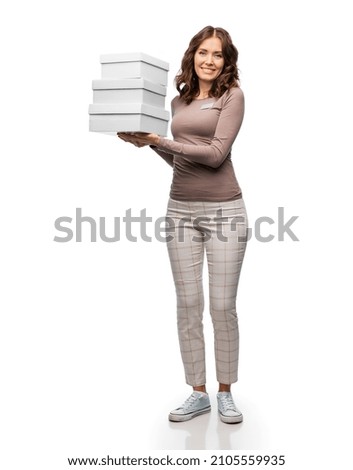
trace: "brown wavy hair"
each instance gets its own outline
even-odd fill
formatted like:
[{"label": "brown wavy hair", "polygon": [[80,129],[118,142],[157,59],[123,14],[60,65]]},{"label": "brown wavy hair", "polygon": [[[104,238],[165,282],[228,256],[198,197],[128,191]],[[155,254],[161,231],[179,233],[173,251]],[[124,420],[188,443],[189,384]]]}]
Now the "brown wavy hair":
[{"label": "brown wavy hair", "polygon": [[201,43],[205,40],[213,36],[217,37],[221,40],[222,46],[222,52],[224,60],[224,66],[222,72],[215,80],[212,85],[209,96],[218,98],[231,88],[239,86],[239,73],[237,65],[238,55],[238,51],[234,45],[228,32],[222,28],[218,27],[206,26],[193,37],[190,42],[188,48],[185,52],[181,63],[181,67],[179,72],[175,78],[175,84],[181,98],[188,104],[199,95],[199,87],[198,78],[194,69],[194,56]]}]

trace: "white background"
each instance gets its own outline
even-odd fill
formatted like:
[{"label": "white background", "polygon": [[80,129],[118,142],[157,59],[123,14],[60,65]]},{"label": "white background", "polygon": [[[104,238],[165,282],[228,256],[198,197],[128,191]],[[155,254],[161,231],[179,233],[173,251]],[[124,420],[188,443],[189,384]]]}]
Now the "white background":
[{"label": "white background", "polygon": [[[287,454],[289,468],[346,468],[351,440],[352,386],[351,218],[352,98],[352,32],[347,1],[234,1],[124,2],[103,0],[79,2],[65,0],[60,2],[13,2],[1,7],[1,317],[1,466],[5,469],[65,469],[67,457],[142,455],[159,450],[208,449]],[[212,334],[207,307],[205,313],[209,389],[213,407],[212,414],[179,426],[169,423],[166,415],[191,392],[185,384],[176,333],[174,288],[165,244],[157,241],[131,243],[123,235],[119,243],[89,242],[89,229],[83,230],[84,242],[54,243],[54,220],[62,216],[75,217],[75,209],[81,207],[84,216],[105,217],[111,234],[114,217],[123,217],[129,207],[136,216],[144,207],[153,220],[164,215],[172,176],[171,168],[149,149],[137,149],[113,137],[88,132],[88,106],[92,101],[91,81],[100,77],[99,54],[142,51],[170,63],[167,107],[175,92],[172,82],[190,38],[206,24],[227,28],[239,50],[240,81],[246,97],[246,117],[234,148],[233,160],[252,224],[260,216],[276,217],[278,207],[285,207],[285,217],[300,216],[292,227],[301,241],[249,242],[238,295],[241,336],[240,380],[232,389],[246,420],[236,428],[219,423],[215,406],[216,387],[212,347]],[[264,235],[276,231],[276,225],[264,227]]]}]

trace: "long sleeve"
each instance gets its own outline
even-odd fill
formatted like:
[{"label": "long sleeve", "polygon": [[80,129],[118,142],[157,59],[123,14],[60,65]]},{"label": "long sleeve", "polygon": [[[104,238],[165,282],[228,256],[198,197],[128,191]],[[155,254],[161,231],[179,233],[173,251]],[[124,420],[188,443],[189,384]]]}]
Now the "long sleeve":
[{"label": "long sleeve", "polygon": [[158,154],[161,150],[164,155],[171,154],[176,158],[180,156],[186,158],[191,161],[203,164],[217,169],[224,161],[229,154],[233,143],[240,129],[244,115],[244,96],[241,88],[233,88],[226,96],[224,102],[218,121],[214,135],[209,144],[188,144],[179,142],[162,137],[156,150]]},{"label": "long sleeve", "polygon": [[155,151],[158,155],[164,159],[169,165],[173,167],[173,163],[174,159],[173,155],[164,151],[161,150],[155,146],[150,145],[150,148]]}]

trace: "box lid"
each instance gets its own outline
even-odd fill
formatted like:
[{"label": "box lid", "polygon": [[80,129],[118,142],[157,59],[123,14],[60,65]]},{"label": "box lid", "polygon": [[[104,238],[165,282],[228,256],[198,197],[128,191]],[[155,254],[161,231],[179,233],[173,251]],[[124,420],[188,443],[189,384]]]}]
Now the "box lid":
[{"label": "box lid", "polygon": [[104,54],[100,56],[100,63],[102,64],[106,63],[125,62],[132,62],[141,61],[150,64],[167,71],[169,70],[169,64],[166,62],[141,52],[136,52],[134,53],[126,53],[108,54]]},{"label": "box lid", "polygon": [[92,81],[92,89],[95,90],[130,89],[139,89],[143,88],[153,92],[161,95],[166,96],[166,86],[156,84],[142,78],[135,78],[133,79],[100,79]]},{"label": "box lid", "polygon": [[144,104],[136,103],[121,104],[117,103],[108,104],[102,103],[98,103],[94,104],[89,104],[89,114],[143,114],[155,117],[164,120],[169,120],[169,111],[157,107]]}]

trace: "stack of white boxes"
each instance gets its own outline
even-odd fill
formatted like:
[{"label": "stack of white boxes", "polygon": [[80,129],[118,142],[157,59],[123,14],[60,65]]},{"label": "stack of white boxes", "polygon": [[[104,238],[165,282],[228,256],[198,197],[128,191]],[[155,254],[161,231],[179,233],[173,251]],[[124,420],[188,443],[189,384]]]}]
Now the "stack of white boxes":
[{"label": "stack of white boxes", "polygon": [[165,101],[169,67],[167,63],[143,53],[105,54],[100,57],[102,69],[102,79],[92,81],[93,96],[93,104],[89,104],[89,131],[115,135],[119,132],[140,132],[155,133],[163,136],[167,136],[169,113],[165,108]]}]

